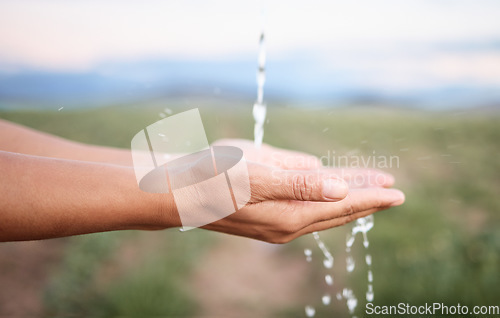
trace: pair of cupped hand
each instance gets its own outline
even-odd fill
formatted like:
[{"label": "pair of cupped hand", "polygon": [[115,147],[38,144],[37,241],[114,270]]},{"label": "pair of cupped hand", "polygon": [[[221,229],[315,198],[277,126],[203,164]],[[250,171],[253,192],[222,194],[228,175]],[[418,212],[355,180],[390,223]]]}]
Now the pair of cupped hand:
[{"label": "pair of cupped hand", "polygon": [[213,146],[234,146],[242,149],[247,162],[250,179],[251,199],[244,207],[227,217],[202,227],[209,230],[248,237],[273,243],[285,243],[305,234],[343,225],[356,219],[390,207],[401,205],[405,199],[404,194],[396,189],[389,189],[394,183],[394,177],[387,173],[374,169],[342,168],[323,167],[319,159],[307,154],[275,148],[265,144],[257,150],[250,140],[218,140]]}]

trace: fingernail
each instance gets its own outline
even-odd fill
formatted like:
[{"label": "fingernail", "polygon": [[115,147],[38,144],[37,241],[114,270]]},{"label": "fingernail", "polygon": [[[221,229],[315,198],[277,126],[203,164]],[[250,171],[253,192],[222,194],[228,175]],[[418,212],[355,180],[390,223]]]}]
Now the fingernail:
[{"label": "fingernail", "polygon": [[394,198],[392,203],[390,205],[391,207],[398,206],[404,203],[405,199],[405,196],[403,192],[399,190],[395,189],[392,189],[393,195]]},{"label": "fingernail", "polygon": [[327,179],[323,181],[323,185],[322,192],[324,197],[328,199],[338,200],[342,199],[347,195],[348,191],[348,186],[347,184],[344,180],[340,179]]}]

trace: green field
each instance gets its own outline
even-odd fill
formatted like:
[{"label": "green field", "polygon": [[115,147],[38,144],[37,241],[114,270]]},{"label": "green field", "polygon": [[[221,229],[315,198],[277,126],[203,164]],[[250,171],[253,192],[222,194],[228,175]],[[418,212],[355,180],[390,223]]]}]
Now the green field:
[{"label": "green field", "polygon": [[[417,305],[434,302],[450,305],[499,305],[500,293],[500,163],[497,157],[500,137],[500,117],[498,113],[450,112],[428,112],[383,108],[298,109],[284,106],[269,109],[264,141],[275,146],[304,151],[320,156],[349,154],[387,156],[399,156],[399,166],[387,169],[396,176],[396,186],[404,191],[407,199],[405,205],[375,215],[375,228],[368,233],[373,264],[375,297],[375,305],[396,305],[401,302]],[[162,232],[144,233],[131,231],[74,237],[67,242],[63,261],[44,290],[44,308],[47,316],[68,315],[102,317],[117,316],[203,316],[203,308],[196,300],[191,289],[185,283],[200,264],[200,259],[221,241],[233,239],[229,236],[198,230],[183,234],[174,229]],[[166,106],[177,112],[191,108],[181,103],[167,102],[160,107],[131,105],[82,110],[0,112],[0,117],[77,141],[127,148],[134,134],[145,126],[159,119],[158,113]],[[335,299],[335,294],[345,286],[351,286],[359,299],[357,316],[361,318],[367,281],[363,247],[358,236],[353,249],[357,265],[355,271],[348,275],[345,269],[345,238],[349,225],[320,233],[335,257],[333,299],[329,307],[321,305],[321,296],[327,291],[323,279],[325,272],[318,257],[309,266],[299,293],[303,297],[286,306],[270,309],[266,316],[303,317],[305,304],[315,305],[318,317],[348,316],[345,304]],[[209,141],[221,138],[252,138],[253,126],[250,110],[242,107],[220,108],[202,105],[200,109]],[[282,258],[305,263],[302,248],[310,247],[317,257],[319,252],[311,236],[306,236],[286,245],[275,252]],[[266,294],[267,286],[262,286],[258,297],[273,299],[273,294]],[[252,311],[248,304],[242,304],[242,310]],[[198,290],[197,293],[210,293],[210,290]],[[260,260],[255,258],[255,266],[259,266]]]}]

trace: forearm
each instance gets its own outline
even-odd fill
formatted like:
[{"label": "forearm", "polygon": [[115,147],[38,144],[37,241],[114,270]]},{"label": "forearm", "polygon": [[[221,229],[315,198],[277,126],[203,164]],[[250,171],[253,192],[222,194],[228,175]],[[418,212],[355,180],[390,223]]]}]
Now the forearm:
[{"label": "forearm", "polygon": [[180,225],[172,194],[152,194],[141,191],[137,185],[133,171],[130,167],[37,157],[0,151],[0,174],[2,178],[0,189],[2,196],[0,203],[0,241],[25,240],[40,239],[106,231],[133,229],[160,229]]},{"label": "forearm", "polygon": [[85,161],[109,163],[132,166],[131,154],[129,150],[91,145],[87,145],[69,140],[6,121],[0,119],[0,150],[18,153],[40,156],[56,158]]}]

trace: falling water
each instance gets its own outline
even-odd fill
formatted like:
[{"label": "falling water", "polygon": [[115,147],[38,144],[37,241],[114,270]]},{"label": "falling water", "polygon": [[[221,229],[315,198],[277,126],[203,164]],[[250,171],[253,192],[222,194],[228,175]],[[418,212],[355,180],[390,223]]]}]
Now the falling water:
[{"label": "falling water", "polygon": [[[266,78],[265,68],[266,64],[265,34],[264,29],[264,13],[262,13],[262,26],[259,41],[258,60],[258,64],[256,80],[257,84],[257,99],[253,106],[253,116],[255,121],[254,130],[254,144],[256,148],[260,148],[263,142],[264,130],[264,124],[266,120],[267,107],[264,101],[264,86]],[[364,218],[358,219],[347,237],[346,246],[347,257],[346,262],[346,267],[348,272],[352,272],[355,267],[355,263],[351,253],[351,248],[355,240],[355,235],[360,231],[363,236],[363,244],[366,249],[370,246],[366,233],[373,227],[373,216],[371,215]],[[334,260],[333,256],[320,238],[318,232],[313,232],[313,236],[324,257],[323,262],[324,268],[328,270],[333,268]],[[348,308],[351,315],[353,315],[358,301],[352,290],[348,288],[344,288],[342,294],[338,293],[337,300],[345,299]],[[366,295],[367,301],[372,302],[374,297],[373,288],[373,276],[371,268],[372,259],[370,254],[366,254],[365,259],[368,269],[368,287]],[[305,313],[307,317],[314,317],[316,312],[314,307],[307,305],[305,308]],[[329,305],[331,301],[331,295],[327,293],[322,296],[322,304]],[[304,251],[307,263],[312,261],[312,250],[307,248]],[[332,286],[334,281],[330,274],[325,274],[325,282],[328,286]]]},{"label": "falling water", "polygon": [[[264,17],[262,17],[262,26],[259,41],[258,66],[257,71],[257,99],[253,106],[253,116],[255,121],[254,132],[254,144],[256,148],[260,148],[263,142],[264,128],[266,117],[267,108],[264,102],[264,87],[266,76],[265,70],[266,62],[265,37],[264,26]],[[334,262],[333,256],[320,238],[318,233],[314,231],[313,236],[324,257],[323,265],[327,270],[332,269]],[[305,306],[305,312],[307,317],[314,317],[316,310],[311,306]],[[305,248],[304,253],[307,262],[312,262],[312,250]],[[333,286],[333,277],[329,274],[325,274],[325,283],[329,286]],[[331,300],[330,294],[325,294],[322,298],[323,305],[328,305]]]},{"label": "falling water", "polygon": [[267,112],[265,103],[263,101],[264,96],[265,72],[266,57],[265,42],[265,38],[264,27],[262,27],[259,43],[258,67],[257,72],[257,99],[253,107],[253,116],[255,121],[254,132],[254,142],[256,148],[260,148],[263,140],[264,130],[264,124],[266,117],[266,112]]},{"label": "falling water", "polygon": [[304,248],[304,253],[306,257],[306,261],[309,262],[313,261],[312,260],[312,251],[310,249],[306,248],[305,250]]},{"label": "falling water", "polygon": [[[356,220],[351,230],[347,235],[346,242],[346,270],[350,273],[354,271],[355,265],[354,259],[351,252],[351,247],[353,246],[357,233],[361,233],[363,237],[363,244],[366,250],[369,246],[369,241],[366,233],[374,227],[374,219],[373,215],[369,215],[369,216],[362,218]],[[366,295],[366,299],[368,302],[372,302],[374,298],[373,283],[373,274],[371,268],[372,262],[372,258],[370,254],[366,253],[365,256],[365,261],[368,268],[367,274],[368,276],[368,283]],[[352,289],[345,288],[342,295],[341,295],[346,301],[347,306],[352,316],[357,305],[357,300]]]}]

